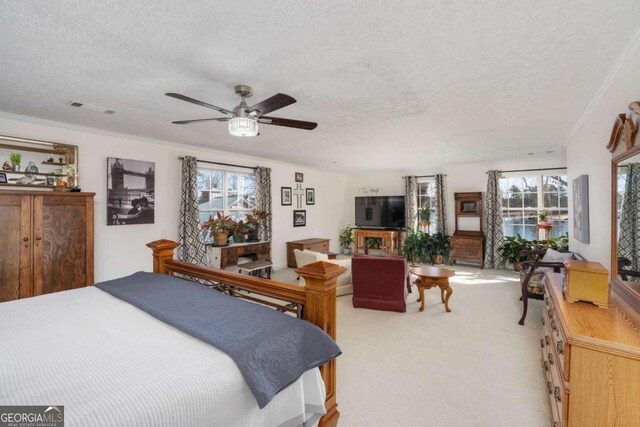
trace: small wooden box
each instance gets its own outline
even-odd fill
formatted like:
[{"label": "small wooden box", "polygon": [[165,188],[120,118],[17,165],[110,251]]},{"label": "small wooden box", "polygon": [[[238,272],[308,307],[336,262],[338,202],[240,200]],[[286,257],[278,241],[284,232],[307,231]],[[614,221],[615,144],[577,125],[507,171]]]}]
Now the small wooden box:
[{"label": "small wooden box", "polygon": [[566,284],[565,297],[567,302],[585,301],[590,302],[602,308],[608,308],[609,287],[608,278],[608,270],[599,263],[596,262],[584,261],[570,259],[564,262],[566,271]]}]

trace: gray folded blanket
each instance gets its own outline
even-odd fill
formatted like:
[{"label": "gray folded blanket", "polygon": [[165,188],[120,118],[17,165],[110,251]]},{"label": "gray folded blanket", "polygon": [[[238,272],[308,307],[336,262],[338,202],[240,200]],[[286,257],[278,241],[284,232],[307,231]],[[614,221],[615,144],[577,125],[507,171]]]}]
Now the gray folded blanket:
[{"label": "gray folded blanket", "polygon": [[319,366],[340,355],[341,351],[333,339],[312,323],[298,319],[272,309],[235,298],[210,289],[202,285],[168,275],[152,273],[139,272],[130,276],[96,284],[95,287],[131,304],[170,325],[225,352],[235,361],[261,408],[267,405],[277,393],[297,380],[305,371]]}]

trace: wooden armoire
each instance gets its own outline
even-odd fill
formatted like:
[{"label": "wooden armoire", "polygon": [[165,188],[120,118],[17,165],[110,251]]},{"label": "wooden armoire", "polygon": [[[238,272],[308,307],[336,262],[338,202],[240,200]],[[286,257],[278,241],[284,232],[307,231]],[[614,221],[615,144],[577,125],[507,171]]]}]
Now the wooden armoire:
[{"label": "wooden armoire", "polygon": [[51,192],[37,191],[0,191],[0,302],[8,301],[87,286],[93,283],[93,268],[94,258],[93,237],[94,193]]}]

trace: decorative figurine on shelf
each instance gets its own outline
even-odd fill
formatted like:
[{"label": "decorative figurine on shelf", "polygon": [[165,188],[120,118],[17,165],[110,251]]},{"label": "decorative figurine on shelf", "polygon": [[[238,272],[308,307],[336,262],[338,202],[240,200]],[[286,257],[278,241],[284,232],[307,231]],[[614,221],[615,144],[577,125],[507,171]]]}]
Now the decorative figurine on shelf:
[{"label": "decorative figurine on shelf", "polygon": [[20,171],[21,160],[22,158],[21,153],[15,152],[10,154],[9,158],[12,168],[13,171]]},{"label": "decorative figurine on shelf", "polygon": [[48,156],[47,163],[54,163],[55,161],[53,157],[51,155],[49,158]]},{"label": "decorative figurine on shelf", "polygon": [[28,174],[23,177],[19,178],[17,181],[18,184],[31,184],[35,182],[36,180],[35,176]]},{"label": "decorative figurine on shelf", "polygon": [[64,159],[63,157],[59,157],[59,162],[60,164],[64,163]]},{"label": "decorative figurine on shelf", "polygon": [[12,168],[8,161],[4,161],[3,165],[2,166],[2,170],[12,170]]},{"label": "decorative figurine on shelf", "polygon": [[25,172],[32,173],[37,173],[39,172],[38,168],[34,162],[33,161],[29,161],[27,167],[25,168]]}]

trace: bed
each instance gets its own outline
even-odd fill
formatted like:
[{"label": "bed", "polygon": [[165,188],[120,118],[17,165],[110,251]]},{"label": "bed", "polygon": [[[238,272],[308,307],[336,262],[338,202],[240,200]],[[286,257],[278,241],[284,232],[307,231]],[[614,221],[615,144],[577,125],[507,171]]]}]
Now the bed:
[{"label": "bed", "polygon": [[[173,260],[174,241],[162,240],[147,244],[154,252],[154,273],[138,273],[132,277],[93,286],[0,304],[0,405],[64,405],[66,426],[118,425],[261,426],[336,425],[339,416],[335,393],[335,354],[311,355],[315,362],[302,372],[291,373],[293,364],[278,350],[272,350],[270,340],[262,339],[259,354],[248,362],[232,358],[236,343],[214,341],[236,333],[257,341],[251,334],[251,319],[265,310],[285,323],[278,328],[289,331],[291,321],[295,327],[312,327],[289,335],[318,338],[312,334],[320,333],[335,338],[335,278],[344,271],[340,266],[318,263],[299,270],[308,282],[305,288],[198,266]],[[185,307],[207,303],[216,298],[232,300],[229,308],[201,306],[199,314],[209,311],[228,321],[222,324],[202,320],[193,333],[184,319]],[[270,374],[259,370],[281,370],[286,376],[267,396],[255,391]],[[178,304],[178,322],[173,324],[162,315],[173,310],[156,302],[164,287],[171,293],[167,304]],[[184,278],[213,282],[228,296],[192,282],[185,282]],[[253,362],[262,360],[265,351],[276,354],[264,369]],[[154,289],[152,298],[140,290],[143,282]],[[241,315],[244,321],[232,320],[233,311],[252,310]],[[204,291],[190,301],[192,286]],[[259,377],[257,381],[247,376],[247,369],[254,369]],[[288,316],[264,306],[293,314]],[[246,346],[235,353],[248,353]],[[303,318],[316,326],[294,318]]]}]

